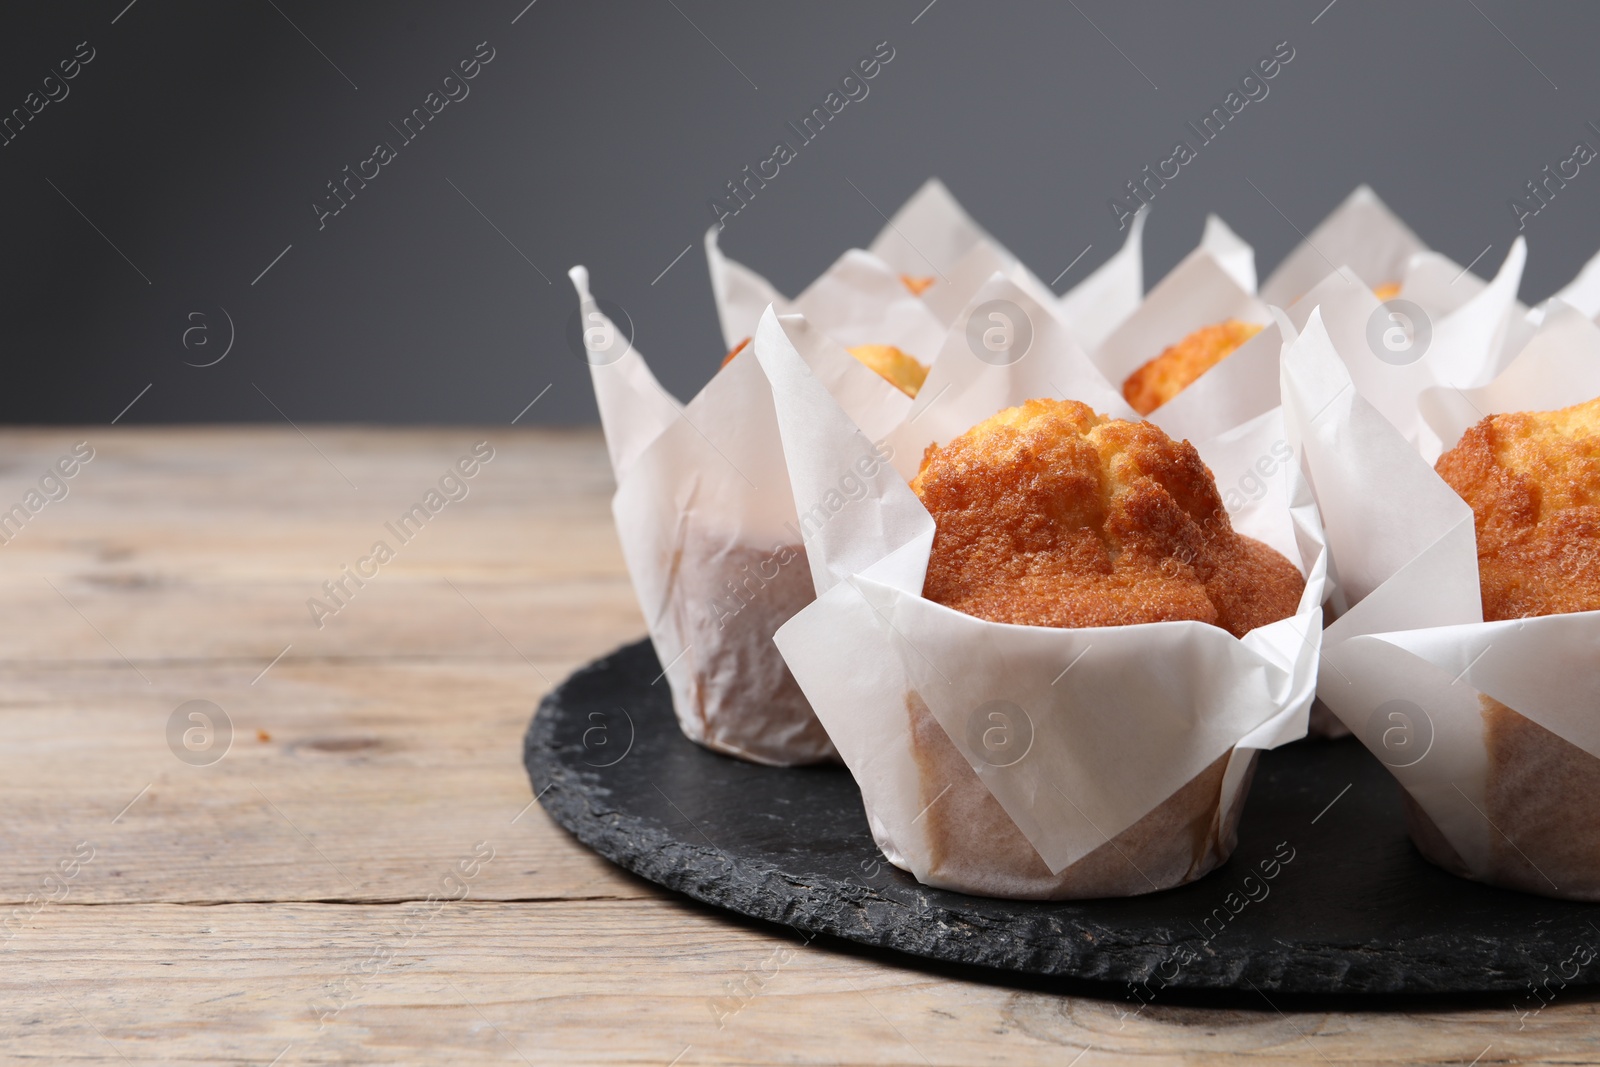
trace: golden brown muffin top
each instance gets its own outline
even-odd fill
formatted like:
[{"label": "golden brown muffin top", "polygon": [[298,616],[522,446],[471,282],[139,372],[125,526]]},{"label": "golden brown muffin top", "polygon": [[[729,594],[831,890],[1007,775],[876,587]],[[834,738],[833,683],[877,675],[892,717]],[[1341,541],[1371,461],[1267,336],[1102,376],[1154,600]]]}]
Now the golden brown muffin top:
[{"label": "golden brown muffin top", "polygon": [[1484,618],[1489,621],[1600,609],[1600,397],[1585,403],[1552,412],[1491,415],[1468,430],[1457,444],[1438,458],[1435,471],[1471,506],[1474,514]]},{"label": "golden brown muffin top", "polygon": [[[929,368],[895,346],[887,345],[864,345],[847,349],[849,353],[864,365],[909,396],[914,399],[926,378]],[[720,366],[725,367],[749,345],[751,339],[746,337],[726,355]]]},{"label": "golden brown muffin top", "polygon": [[931,445],[911,486],[935,520],[937,528],[922,595],[957,610],[996,622],[1065,627],[1115,625],[1193,619],[1220,626],[1236,636],[1295,613],[1305,583],[1296,567],[1275,550],[1233,531],[1210,471],[1188,441],[1174,441],[1153,424],[1109,419],[1078,402],[1039,399],[1002,411],[941,447]]},{"label": "golden brown muffin top", "polygon": [[1125,398],[1139,415],[1147,415],[1170,400],[1204,373],[1261,331],[1261,325],[1231,319],[1198,329],[1144,364],[1125,380],[1122,389]]}]

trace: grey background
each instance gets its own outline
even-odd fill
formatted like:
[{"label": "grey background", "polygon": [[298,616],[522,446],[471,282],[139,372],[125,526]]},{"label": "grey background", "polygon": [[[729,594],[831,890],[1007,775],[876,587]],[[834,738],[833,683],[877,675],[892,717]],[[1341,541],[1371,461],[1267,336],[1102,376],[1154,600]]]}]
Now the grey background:
[{"label": "grey background", "polygon": [[[770,147],[882,39],[897,50],[863,101],[850,106],[724,230],[723,248],[794,294],[848,246],[861,245],[928,175],[941,176],[979,221],[1049,281],[1088,244],[1094,247],[1055,288],[1063,292],[1121,243],[1106,200],[1147,163],[1153,164],[1279,40],[1293,44],[1294,62],[1158,196],[1145,240],[1150,284],[1197,241],[1205,214],[1215,210],[1255,247],[1262,276],[1358,182],[1367,181],[1434,247],[1464,264],[1492,244],[1477,273],[1492,274],[1517,231],[1507,200],[1600,124],[1599,10],[1593,4],[1455,0],[1180,3],[977,3],[972,0],[760,4],[683,0],[312,4],[309,0],[98,0],[8,5],[0,19],[0,113],[14,108],[83,39],[97,58],[0,153],[4,216],[0,287],[6,337],[0,421],[93,423],[136,422],[509,422],[549,385],[522,423],[594,420],[586,368],[563,341],[574,299],[565,268],[587,263],[597,292],[629,310],[640,346],[668,388],[687,398],[709,378],[723,353],[700,249],[712,195]],[[1600,168],[1586,167],[1526,229],[1531,251],[1522,297],[1537,301],[1565,283],[1600,243]],[[323,231],[311,206],[345,164],[353,165],[483,40],[495,60]],[[190,312],[203,312],[211,349],[183,347]],[[218,307],[235,321],[234,348],[211,368],[227,332]]]}]

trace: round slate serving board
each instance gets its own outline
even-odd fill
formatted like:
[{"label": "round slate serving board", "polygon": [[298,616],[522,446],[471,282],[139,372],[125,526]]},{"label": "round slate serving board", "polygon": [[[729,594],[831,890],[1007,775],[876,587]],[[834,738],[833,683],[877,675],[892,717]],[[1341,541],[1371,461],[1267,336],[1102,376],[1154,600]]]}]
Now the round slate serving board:
[{"label": "round slate serving board", "polygon": [[1132,899],[1050,903],[989,899],[926,887],[883,860],[871,837],[855,782],[841,766],[771,769],[711,753],[680,735],[651,645],[643,640],[584,667],[543,700],[526,735],[524,757],[534,791],[549,814],[591,849],[636,874],[704,902],[760,919],[932,959],[1041,975],[1135,984],[1141,998],[1163,988],[1329,994],[1516,992],[1537,1007],[1533,993],[1600,982],[1600,908],[1490,888],[1451,876],[1423,860],[1405,836],[1397,787],[1385,769],[1354,740],[1298,743],[1262,756],[1231,861],[1196,884]]}]

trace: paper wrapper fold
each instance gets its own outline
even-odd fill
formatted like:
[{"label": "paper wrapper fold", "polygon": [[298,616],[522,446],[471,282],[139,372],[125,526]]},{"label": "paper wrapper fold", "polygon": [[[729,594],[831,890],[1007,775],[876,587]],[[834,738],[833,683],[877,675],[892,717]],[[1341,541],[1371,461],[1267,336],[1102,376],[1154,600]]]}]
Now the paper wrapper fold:
[{"label": "paper wrapper fold", "polygon": [[[1190,253],[1148,293],[1135,311],[1092,352],[1093,361],[1120,394],[1122,384],[1140,367],[1196,330],[1232,319],[1267,326],[1273,321],[1266,304],[1254,295],[1253,251],[1213,216],[1200,246]],[[1181,437],[1207,437],[1276,406],[1278,343],[1274,342],[1268,329],[1235,351],[1150,415],[1149,419]]]},{"label": "paper wrapper fold", "polygon": [[1208,251],[1244,291],[1253,294],[1257,291],[1257,277],[1253,247],[1237,235],[1220,217],[1213,214],[1207,216],[1200,247]]},{"label": "paper wrapper fold", "polygon": [[1259,290],[1263,301],[1284,308],[1298,300],[1331,272],[1346,266],[1369,288],[1404,282],[1410,261],[1416,254],[1429,251],[1423,241],[1380,200],[1370,187],[1361,184],[1284,259]]},{"label": "paper wrapper fold", "polygon": [[[907,481],[915,475],[927,443],[949,440],[995,412],[1031,397],[1075,398],[1112,417],[1137,419],[1131,408],[1080,347],[1069,330],[1049,308],[1036,301],[1006,275],[996,272],[988,278],[946,335],[933,366],[903,424],[891,434],[897,468]],[[1013,338],[1028,337],[1028,346],[1020,358],[991,353],[971,340],[989,329],[1011,329]]]},{"label": "paper wrapper fold", "polygon": [[[796,341],[801,321],[768,313],[758,327],[754,348],[771,388],[798,512],[832,498],[836,504],[805,542],[819,599],[779,629],[775,641],[860,786],[875,838],[887,857],[928,884],[979,894],[1051,899],[1134,895],[1191,881],[1226,859],[1257,751],[1301,737],[1315,684],[1325,560],[1320,523],[1297,465],[1284,463],[1260,495],[1232,515],[1236,529],[1268,543],[1301,566],[1309,581],[1297,614],[1236,639],[1218,628],[1190,621],[1078,630],[1006,625],[966,616],[920,597],[935,526],[897,466],[864,462],[875,447],[807,364]],[[1071,379],[1086,403],[1118,398],[1066,338],[1003,367],[960,358],[949,342],[934,370],[950,375],[944,397],[920,403],[893,437],[896,461],[1029,397],[1062,393],[1034,388],[1039,380]],[[1286,439],[1280,415],[1274,411],[1198,447],[1222,485]],[[991,292],[1012,283],[995,275]]]},{"label": "paper wrapper fold", "polygon": [[1600,254],[1596,254],[1584,266],[1574,280],[1555,294],[1556,299],[1578,310],[1586,317],[1592,320],[1600,318]]},{"label": "paper wrapper fold", "polygon": [[900,275],[871,253],[860,250],[847,251],[791,302],[761,276],[721,254],[715,227],[707,232],[706,250],[725,343],[730,350],[752,336],[761,313],[769,304],[783,313],[804,313],[812,324],[846,347],[868,344],[894,345],[925,364],[931,362],[947,329],[922,298],[908,290]]},{"label": "paper wrapper fold", "polygon": [[[734,359],[688,405],[681,405],[661,388],[638,351],[629,346],[622,351],[590,349],[590,370],[617,484],[613,511],[622,551],[682,729],[689,738],[719,751],[768,764],[796,764],[835,758],[833,746],[770,640],[778,627],[814,597],[769,387],[754,357]],[[813,370],[861,424],[882,434],[904,417],[910,400],[827,339],[805,335],[801,346],[816,365]],[[579,266],[572,271],[588,336],[617,336],[589,293],[587,272]]]},{"label": "paper wrapper fold", "polygon": [[[1512,246],[1494,280],[1483,284],[1456,270],[1457,284],[1466,288],[1473,280],[1475,293],[1447,312],[1419,324],[1398,317],[1369,293],[1352,289],[1335,293],[1337,306],[1324,301],[1322,318],[1357,389],[1430,463],[1459,436],[1459,430],[1446,442],[1425,416],[1424,394],[1438,387],[1471,389],[1497,376],[1526,339],[1527,311],[1515,300],[1527,254],[1520,237]],[[1414,338],[1421,338],[1425,328],[1428,339],[1420,357],[1408,362],[1404,351],[1379,351],[1391,331],[1407,330]]]},{"label": "paper wrapper fold", "polygon": [[[1445,868],[1479,880],[1552,896],[1600,900],[1600,830],[1590,818],[1600,767],[1600,611],[1483,622],[1472,510],[1433,471],[1430,459],[1374,406],[1349,370],[1365,357],[1337,341],[1354,330],[1322,319],[1351,313],[1324,307],[1284,352],[1285,423],[1300,440],[1349,609],[1326,629],[1319,697],[1386,764],[1406,791],[1413,839],[1424,854]],[[1552,302],[1538,332],[1503,373],[1478,390],[1434,386],[1419,391],[1433,437],[1447,448],[1485,412],[1550,411],[1600,395],[1600,330],[1578,311]]]},{"label": "paper wrapper fold", "polygon": [[[939,180],[931,178],[894,214],[865,251],[851,250],[792,301],[760,274],[722,253],[717,226],[706,231],[705,248],[720,325],[728,348],[753,335],[762,314],[769,304],[780,314],[803,313],[813,326],[846,346],[891,343],[926,363],[932,362],[942,336],[993,273],[1002,273],[1040,305],[1052,309],[1082,347],[1093,348],[1136,307],[1143,293],[1141,237],[1145,213],[1137,215],[1122,248],[1059,299],[1022,262],[976,224]],[[909,292],[901,277],[931,278],[933,283],[920,297]]]}]

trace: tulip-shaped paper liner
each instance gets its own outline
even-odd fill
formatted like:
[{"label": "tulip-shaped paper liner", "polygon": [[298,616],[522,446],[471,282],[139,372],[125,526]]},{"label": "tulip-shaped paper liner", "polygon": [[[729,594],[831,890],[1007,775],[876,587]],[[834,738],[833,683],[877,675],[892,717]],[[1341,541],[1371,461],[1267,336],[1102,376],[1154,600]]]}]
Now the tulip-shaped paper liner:
[{"label": "tulip-shaped paper liner", "polygon": [[1243,240],[1217,215],[1211,214],[1206,217],[1200,248],[1207,250],[1244,291],[1253,294],[1257,291],[1257,278],[1253,247]]},{"label": "tulip-shaped paper liner", "polygon": [[[1476,366],[1490,360],[1514,323],[1515,291],[1525,257],[1519,240],[1493,283],[1476,282],[1476,292],[1435,325],[1420,306],[1396,300],[1381,302],[1364,280],[1347,267],[1327,276],[1286,311],[1291,333],[1304,329],[1311,313],[1320,307],[1322,319],[1357,386],[1390,422],[1432,457],[1440,451],[1438,439],[1422,417],[1419,406],[1441,377],[1462,366]],[[1174,435],[1202,436],[1217,417],[1235,418],[1266,401],[1260,375],[1251,372],[1268,358],[1262,346],[1270,343],[1274,356],[1282,346],[1283,333],[1273,325],[1153,414],[1153,419]],[[1328,607],[1335,617],[1348,606],[1337,551],[1330,546]],[[1320,704],[1313,709],[1310,731],[1313,736],[1341,737],[1348,732],[1341,721]],[[1275,374],[1270,401],[1276,404],[1279,394]],[[1458,269],[1453,274],[1464,287],[1469,279]],[[1449,389],[1445,401],[1458,401],[1460,394]]]},{"label": "tulip-shaped paper liner", "polygon": [[1357,390],[1432,463],[1445,446],[1425,415],[1422,394],[1438,387],[1453,391],[1480,387],[1501,371],[1513,347],[1521,349],[1528,317],[1515,298],[1526,259],[1526,244],[1518,237],[1492,282],[1479,285],[1477,293],[1435,321],[1419,306],[1402,307],[1403,301],[1378,302],[1378,298],[1349,285],[1336,289],[1320,286],[1326,298],[1322,318],[1326,329],[1334,335],[1335,351],[1343,358]]},{"label": "tulip-shaped paper liner", "polygon": [[1424,390],[1420,403],[1424,417],[1441,441],[1452,445],[1486,413],[1555,409],[1600,396],[1600,327],[1580,310],[1555,299],[1547,303],[1538,331],[1505,371],[1481,388],[1463,389],[1443,385]]},{"label": "tulip-shaped paper liner", "polygon": [[1412,257],[1428,248],[1366,185],[1359,186],[1304,239],[1277,267],[1259,291],[1263,301],[1284,308],[1299,300],[1327,275],[1341,267],[1347,267],[1370,288],[1403,283]]},{"label": "tulip-shaped paper liner", "polygon": [[[1265,303],[1255,297],[1254,251],[1216,216],[1209,216],[1200,246],[1168,274],[1095,353],[1095,361],[1108,381],[1123,382],[1139,366],[1196,330],[1231,318],[1264,326],[1263,330],[1146,417],[1176,439],[1206,440],[1252,420],[1279,405],[1279,356],[1282,339]],[[1335,289],[1362,285],[1352,277],[1335,276],[1320,283],[1288,309],[1289,319],[1299,327],[1317,303]]]},{"label": "tulip-shaped paper liner", "polygon": [[[1280,406],[1280,362],[1283,334],[1275,318],[1256,335],[1146,417],[1176,439],[1207,440]],[[1372,299],[1369,290],[1349,271],[1329,276],[1281,313],[1295,329],[1300,329],[1315,308],[1329,300]],[[1218,284],[1214,268],[1192,270],[1190,278],[1200,286],[1209,286],[1219,297],[1225,291]],[[1256,304],[1245,304],[1246,315],[1260,314]]]},{"label": "tulip-shaped paper liner", "polygon": [[[995,270],[1005,274],[1042,306],[1054,307],[1080,344],[1092,348],[1136,306],[1143,292],[1141,238],[1145,212],[1138,213],[1122,248],[1060,299],[1013,255],[980,228],[937,179],[930,179],[885,225],[867,251],[851,250],[792,302],[763,276],[726,256],[720,249],[717,226],[706,231],[705,250],[724,341],[730,349],[751,335],[768,304],[781,313],[799,313],[842,344],[892,344],[926,362],[931,360],[939,336]],[[932,279],[933,284],[919,297],[906,287],[903,277]],[[844,289],[855,289],[858,298],[835,305]],[[898,330],[885,330],[885,321],[901,324]]]},{"label": "tulip-shaped paper liner", "polygon": [[1596,254],[1583,267],[1573,281],[1556,293],[1555,298],[1575,308],[1592,320],[1600,319],[1600,254]]},{"label": "tulip-shaped paper liner", "polygon": [[[1279,318],[1147,417],[1175,439],[1207,440],[1280,406],[1280,359],[1284,333],[1279,323],[1286,321],[1292,332],[1301,329],[1318,306],[1356,304],[1363,313],[1378,306],[1368,287],[1348,269],[1326,277],[1286,310],[1273,309]],[[1262,456],[1255,472],[1247,472],[1238,483],[1218,486],[1230,512],[1262,492],[1262,479],[1275,473],[1276,457]],[[1216,270],[1202,258],[1186,271],[1190,287],[1210,294],[1213,300],[1241,300],[1240,292],[1219,279]],[[1308,732],[1313,737],[1343,737],[1349,732],[1325,707],[1313,705]],[[1336,611],[1344,605],[1338,589],[1336,560],[1330,560],[1326,590],[1329,605]],[[1257,313],[1255,307],[1247,304],[1249,314]],[[1349,315],[1338,321],[1352,321]]]},{"label": "tulip-shaped paper liner", "polygon": [[1142,232],[1150,212],[1142,208],[1128,225],[1128,233],[1122,246],[1091,273],[1059,297],[1057,303],[1061,318],[1085,350],[1094,350],[1135,310],[1144,294],[1144,278],[1142,248]]},{"label": "tulip-shaped paper liner", "polygon": [[[752,335],[764,309],[771,304],[781,313],[800,313],[843,345],[892,344],[926,362],[930,360],[945,326],[902,279],[929,275],[937,282],[939,269],[907,243],[908,237],[950,269],[975,245],[993,243],[937,179],[929,179],[880,231],[868,250],[851,249],[792,301],[785,297],[763,276],[721,253],[718,226],[709,228],[705,237],[705,250],[724,341],[730,349]],[[903,334],[880,331],[883,319],[914,327]],[[852,338],[853,326],[879,330],[863,339]],[[844,295],[848,306],[835,309],[834,302]],[[1014,259],[999,249],[1001,258],[1010,263]]]},{"label": "tulip-shaped paper liner", "polygon": [[[1320,697],[1392,772],[1410,798],[1414,840],[1429,858],[1459,874],[1545,894],[1600,900],[1600,836],[1582,816],[1600,783],[1600,723],[1600,611],[1483,622],[1473,514],[1420,452],[1363,397],[1319,312],[1284,351],[1284,418],[1300,439],[1345,593],[1353,604],[1325,633]],[[1466,394],[1453,426],[1440,426],[1447,445],[1478,417],[1461,409],[1502,412],[1553,410],[1600,395],[1600,332],[1578,312],[1554,304],[1538,334],[1496,382]]]},{"label": "tulip-shaped paper liner", "polygon": [[983,242],[999,245],[964,209],[939,178],[929,178],[886,222],[868,247],[869,251],[899,273],[910,276],[926,276],[955,263],[974,246]]},{"label": "tulip-shaped paper liner", "polygon": [[[935,524],[899,471],[871,463],[874,447],[809,370],[792,337],[798,323],[769,313],[759,325],[754,349],[770,380],[798,510],[832,499],[836,504],[806,542],[819,599],[780,628],[775,640],[861,788],[875,838],[887,857],[929,884],[989,895],[1055,898],[1138,894],[1192,880],[1226,857],[1255,752],[1302,736],[1315,683],[1324,561],[1319,521],[1296,464],[1287,462],[1265,496],[1235,516],[1236,529],[1269,543],[1303,568],[1309,580],[1297,614],[1236,639],[1220,628],[1191,621],[1071,630],[991,623],[921,598]],[[1276,411],[1200,449],[1221,482],[1238,475],[1263,451],[1289,452]],[[1116,839],[1149,820],[1160,846],[1119,858]],[[994,413],[992,394],[974,388],[962,417],[969,426]],[[1186,801],[1200,811],[1175,811],[1171,802],[1206,774],[1206,795]],[[858,473],[867,485],[863,498],[845,501],[838,488]],[[968,819],[993,798],[1004,825]]]},{"label": "tulip-shaped paper liner", "polygon": [[995,273],[1003,274],[1041,306],[1051,308],[1066,322],[1066,317],[1061,311],[1059,301],[1050,288],[1037,278],[1021,262],[991,240],[983,239],[976,243],[952,266],[940,271],[934,283],[921,294],[924,305],[946,326],[952,324],[977,290]]},{"label": "tulip-shaped paper liner", "polygon": [[938,350],[946,328],[921,297],[912,292],[897,273],[872,254],[858,249],[847,250],[793,302],[780,295],[764,278],[719,253],[713,228],[707,235],[707,253],[725,341],[730,349],[751,337],[762,312],[769,304],[784,312],[804,313],[812,324],[846,347],[871,344],[892,345],[926,364]]},{"label": "tulip-shaped paper liner", "polygon": [[[914,476],[926,445],[934,441],[949,441],[985,416],[1026,399],[1047,396],[1077,399],[1114,418],[1138,418],[1078,345],[1063,322],[1008,277],[995,272],[974,295],[945,338],[936,360],[905,421],[890,434],[897,468],[906,480]],[[972,419],[973,412],[987,413]]]},{"label": "tulip-shaped paper liner", "polygon": [[[1266,305],[1242,282],[1253,281],[1253,264],[1246,273],[1240,252],[1229,254],[1217,237],[1218,231],[1227,232],[1218,219],[1208,223],[1206,239],[1149,292],[1134,312],[1091,355],[1107,380],[1119,391],[1135,371],[1196,330],[1232,319],[1266,327],[1272,320]],[[1240,403],[1254,406],[1258,394],[1263,398],[1275,388],[1277,349],[1257,335],[1198,378],[1162,408],[1179,402],[1186,393],[1226,366],[1231,371],[1245,363],[1254,369],[1246,378],[1230,373],[1228,393],[1243,385],[1246,392],[1226,402],[1230,410]],[[1237,242],[1245,252],[1249,247]]]},{"label": "tulip-shaped paper liner", "polygon": [[[975,292],[995,270],[1002,272],[1040,304],[1056,307],[1058,298],[1015,256],[974,221],[940,180],[933,178],[925,182],[886,223],[867,249],[901,275],[933,282],[924,293],[928,306],[946,326],[953,322]],[[1140,285],[1137,238],[1133,238],[1132,263],[1126,255],[1104,275],[1116,281],[1104,287],[1099,315],[1125,313],[1137,298]],[[796,306],[793,310],[810,315],[808,308]]]},{"label": "tulip-shaped paper liner", "polygon": [[[1423,356],[1441,380],[1457,388],[1476,388],[1500,374],[1533,334],[1537,320],[1517,297],[1527,256],[1525,239],[1516,237],[1493,280],[1485,283],[1436,253],[1423,253],[1414,258],[1406,283],[1405,296],[1433,321],[1431,350]],[[1409,326],[1408,333],[1415,337],[1417,325],[1397,321],[1394,325]]]},{"label": "tulip-shaped paper liner", "polygon": [[[1514,314],[1515,288],[1524,260],[1519,242],[1494,280],[1435,327],[1401,322],[1355,273],[1347,268],[1327,275],[1283,312],[1295,331],[1303,330],[1314,309],[1323,308],[1322,317],[1359,388],[1391,422],[1438,455],[1437,434],[1429,430],[1420,399],[1425,393],[1442,392],[1447,400],[1461,396],[1452,387],[1434,388],[1462,373],[1455,368],[1477,365],[1492,357],[1494,332]],[[1279,405],[1279,358],[1284,337],[1274,322],[1148,416],[1175,438],[1203,440]],[[1190,288],[1221,302],[1231,290],[1198,252],[1180,271]],[[1128,328],[1144,328],[1145,307],[1128,322]],[[1152,291],[1150,306],[1156,308],[1157,291]],[[1253,305],[1246,305],[1246,314],[1258,314]]]},{"label": "tulip-shaped paper liner", "polygon": [[[1511,300],[1501,338],[1498,351],[1482,364],[1483,370],[1473,377],[1480,382],[1491,380],[1505,370],[1538,331],[1546,316],[1557,303],[1576,310],[1591,321],[1600,322],[1600,253],[1585,263],[1573,280],[1540,305],[1528,310],[1519,300]],[[1496,277],[1494,286],[1501,285],[1501,279]],[[1470,383],[1460,388],[1470,388]]]},{"label": "tulip-shaped paper liner", "polygon": [[[1409,364],[1432,348],[1431,362],[1447,351],[1457,387],[1480,385],[1499,372],[1532,333],[1527,308],[1515,300],[1526,253],[1520,238],[1514,243],[1494,281],[1486,283],[1469,270],[1494,248],[1489,245],[1466,268],[1430,249],[1365,185],[1358,187],[1289,254],[1260,290],[1264,302],[1287,308],[1332,273],[1345,268],[1370,289],[1398,285],[1398,296],[1388,296],[1373,326],[1373,343],[1384,347],[1383,359],[1394,365]],[[1392,418],[1397,409],[1414,410],[1415,395],[1367,393]]]},{"label": "tulip-shaped paper liner", "polygon": [[[1142,209],[1133,217],[1121,248],[1059,298],[1014,255],[974,222],[939,179],[929,179],[890,219],[868,248],[902,275],[933,277],[936,283],[925,292],[925,300],[945,324],[953,323],[978,288],[998,270],[1043,307],[1053,307],[1080,346],[1091,350],[1135,308],[1143,293],[1142,231],[1148,213]],[[1225,244],[1228,237],[1218,234],[1217,241]]]},{"label": "tulip-shaped paper liner", "polygon": [[[617,485],[613,510],[623,554],[684,734],[714,749],[763,763],[794,764],[833,758],[833,748],[771,642],[773,631],[814,597],[768,384],[756,360],[748,355],[733,360],[686,406],[663,391],[640,354],[599,309],[589,292],[587,271],[577,266],[570,273],[579,294],[587,355]],[[860,423],[882,434],[902,420],[911,401],[892,386],[835,346],[811,345],[819,376]]]}]

